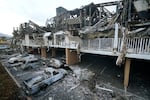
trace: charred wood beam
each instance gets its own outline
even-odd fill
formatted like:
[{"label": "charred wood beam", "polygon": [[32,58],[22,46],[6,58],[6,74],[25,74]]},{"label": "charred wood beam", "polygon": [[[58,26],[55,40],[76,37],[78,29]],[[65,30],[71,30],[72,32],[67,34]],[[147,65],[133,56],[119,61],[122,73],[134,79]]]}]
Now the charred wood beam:
[{"label": "charred wood beam", "polygon": [[87,12],[85,8],[84,10],[84,26],[86,26],[86,19],[87,15],[86,12]]},{"label": "charred wood beam", "polygon": [[38,29],[44,33],[47,31],[44,30],[38,25],[30,20],[29,19],[29,23],[34,26]]},{"label": "charred wood beam", "polygon": [[113,14],[107,9],[106,8],[102,8],[106,11],[106,15],[109,17],[111,16],[111,18]]},{"label": "charred wood beam", "polygon": [[89,26],[91,26],[91,15],[92,17],[91,13],[92,14],[91,10],[91,6],[89,9]]},{"label": "charred wood beam", "polygon": [[132,0],[129,0],[128,9],[129,7],[128,12],[128,20],[130,23],[131,19],[131,12]]},{"label": "charred wood beam", "polygon": [[81,24],[80,22],[80,28],[82,28],[82,23],[83,19],[82,15],[82,11],[80,9],[80,20]]},{"label": "charred wood beam", "polygon": [[144,23],[134,24],[130,25],[130,27],[138,27],[136,28],[143,27],[149,27],[150,26],[150,22],[146,22],[148,23]]},{"label": "charred wood beam", "polygon": [[99,14],[99,19],[101,19],[102,13],[102,11],[103,7],[100,7]]},{"label": "charred wood beam", "polygon": [[110,2],[104,3],[96,4],[97,7],[101,7],[108,6],[119,5],[117,4],[123,1],[113,1],[115,2]]},{"label": "charred wood beam", "polygon": [[124,0],[123,3],[123,10],[121,14],[121,20],[123,21],[121,21],[124,27],[128,27],[128,0]]}]

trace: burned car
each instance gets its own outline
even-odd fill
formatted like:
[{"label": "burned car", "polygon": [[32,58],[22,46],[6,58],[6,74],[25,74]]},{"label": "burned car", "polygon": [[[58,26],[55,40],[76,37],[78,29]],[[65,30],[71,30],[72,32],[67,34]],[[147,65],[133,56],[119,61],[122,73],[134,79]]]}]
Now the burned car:
[{"label": "burned car", "polygon": [[22,64],[21,68],[24,70],[28,69],[32,69],[40,67],[44,65],[44,64],[40,59],[36,58],[31,58],[33,59],[29,59],[24,62],[24,64]]},{"label": "burned car", "polygon": [[28,79],[23,82],[25,86],[26,90],[25,92],[29,95],[34,94],[41,90],[41,89],[45,88],[49,85],[50,85],[55,82],[59,80],[64,77],[67,73],[67,71],[63,69],[46,68],[45,68],[42,74],[38,75],[39,76],[33,77]]},{"label": "burned car", "polygon": [[29,59],[34,58],[34,55],[28,54],[18,54],[20,55],[16,55],[16,56],[9,59],[8,62],[8,63],[12,64],[17,62],[24,61]]}]

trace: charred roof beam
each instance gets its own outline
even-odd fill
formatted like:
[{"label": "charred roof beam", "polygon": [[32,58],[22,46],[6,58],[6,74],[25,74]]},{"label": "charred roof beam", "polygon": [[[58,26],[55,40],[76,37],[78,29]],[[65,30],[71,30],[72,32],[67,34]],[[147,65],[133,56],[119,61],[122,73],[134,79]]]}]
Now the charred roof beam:
[{"label": "charred roof beam", "polygon": [[40,26],[33,22],[34,21],[29,20],[29,24],[33,25],[35,27],[41,31],[41,32],[45,33],[46,31],[41,28]]},{"label": "charred roof beam", "polygon": [[115,2],[110,2],[97,4],[95,5],[98,7],[110,6],[117,5],[123,1],[113,1]]}]

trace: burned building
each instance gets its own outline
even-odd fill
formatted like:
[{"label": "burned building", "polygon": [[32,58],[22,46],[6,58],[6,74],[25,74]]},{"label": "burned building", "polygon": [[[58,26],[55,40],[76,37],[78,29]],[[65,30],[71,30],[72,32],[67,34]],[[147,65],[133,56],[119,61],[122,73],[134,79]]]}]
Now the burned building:
[{"label": "burned building", "polygon": [[[14,37],[22,42],[20,42],[21,47],[34,48],[32,47],[40,48],[42,57],[46,57],[47,49],[52,49],[52,55],[55,55],[55,50],[60,48],[65,49],[66,59],[66,64],[71,65],[83,60],[81,58],[82,53],[86,53],[103,55],[114,56],[119,56],[115,64],[120,65],[125,61],[125,64],[124,87],[127,88],[129,79],[129,75],[131,59],[139,59],[150,60],[150,20],[150,4],[149,0],[121,0],[123,1],[118,1],[102,3],[97,4],[91,3],[80,8],[77,8],[73,10],[68,10],[62,7],[58,7],[56,10],[57,13],[55,17],[51,18],[48,18],[46,22],[46,26],[42,27],[38,25],[31,21],[27,23],[21,24],[17,30],[14,30]],[[110,6],[116,6],[116,12],[111,12],[107,7]]]}]

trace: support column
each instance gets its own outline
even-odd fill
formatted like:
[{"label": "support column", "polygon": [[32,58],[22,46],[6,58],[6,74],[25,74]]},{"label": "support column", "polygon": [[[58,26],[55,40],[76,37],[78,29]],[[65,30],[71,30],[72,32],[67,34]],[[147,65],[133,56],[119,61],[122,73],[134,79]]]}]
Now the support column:
[{"label": "support column", "polygon": [[28,53],[31,53],[33,49],[31,48],[33,47],[29,47],[28,49]]},{"label": "support column", "polygon": [[52,57],[55,57],[56,55],[56,48],[52,48]]},{"label": "support column", "polygon": [[24,48],[22,44],[21,46],[21,51],[22,55],[24,51]]},{"label": "support column", "polygon": [[131,59],[129,59],[127,58],[125,63],[124,76],[124,83],[125,93],[126,91],[128,86],[129,80],[130,69]]},{"label": "support column", "polygon": [[79,62],[79,54],[78,56],[77,51],[69,50],[71,49],[66,48],[66,63],[67,65],[71,65],[75,64]]},{"label": "support column", "polygon": [[114,42],[114,48],[113,46],[114,49],[115,54],[117,52],[118,40],[118,23],[115,23],[115,29]]},{"label": "support column", "polygon": [[47,54],[46,53],[46,47],[42,47],[41,50],[41,57],[42,57],[46,58]]}]

